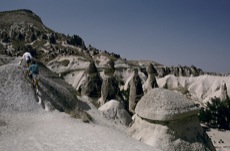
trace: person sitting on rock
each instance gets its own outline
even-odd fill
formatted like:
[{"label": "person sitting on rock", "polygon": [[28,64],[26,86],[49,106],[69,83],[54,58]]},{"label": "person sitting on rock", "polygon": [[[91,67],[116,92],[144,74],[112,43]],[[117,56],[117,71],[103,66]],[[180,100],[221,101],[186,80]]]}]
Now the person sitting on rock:
[{"label": "person sitting on rock", "polygon": [[27,68],[28,68],[30,64],[33,57],[31,56],[33,55],[29,54],[31,53],[26,51],[23,55],[20,60],[19,65],[22,65],[23,68],[23,72],[25,77],[29,75]]}]

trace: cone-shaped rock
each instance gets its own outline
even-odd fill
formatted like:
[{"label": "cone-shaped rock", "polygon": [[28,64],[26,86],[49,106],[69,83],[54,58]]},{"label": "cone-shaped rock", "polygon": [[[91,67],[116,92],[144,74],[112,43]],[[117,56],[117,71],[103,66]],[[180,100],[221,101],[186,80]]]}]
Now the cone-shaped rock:
[{"label": "cone-shaped rock", "polygon": [[101,88],[102,82],[101,78],[95,65],[94,62],[90,62],[90,64],[86,71],[84,75],[84,81],[82,82],[80,87],[81,95],[85,95],[91,97],[96,97],[94,98],[100,97]]},{"label": "cone-shaped rock", "polygon": [[114,99],[120,102],[124,101],[123,100],[119,87],[117,79],[113,76],[114,72],[115,72],[114,63],[115,62],[110,61],[109,63],[109,67],[104,70],[105,77],[104,78],[102,83],[101,92],[101,98],[99,99],[100,105],[102,105],[106,103],[108,101]]},{"label": "cone-shaped rock", "polygon": [[146,94],[149,90],[150,90],[154,88],[157,88],[158,86],[156,79],[157,72],[155,68],[154,68],[152,64],[148,64],[150,65],[146,68],[147,74],[148,72],[148,77],[146,81],[143,86],[143,89]]}]

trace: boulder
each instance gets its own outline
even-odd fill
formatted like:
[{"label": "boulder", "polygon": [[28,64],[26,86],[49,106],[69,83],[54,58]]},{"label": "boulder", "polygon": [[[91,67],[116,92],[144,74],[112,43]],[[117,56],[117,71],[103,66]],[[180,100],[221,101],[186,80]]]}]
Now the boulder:
[{"label": "boulder", "polygon": [[105,117],[109,119],[113,119],[115,122],[116,123],[128,126],[132,121],[131,117],[127,111],[125,110],[123,106],[119,101],[115,100],[110,100],[99,108],[98,109],[98,110],[102,111]]},{"label": "boulder", "polygon": [[165,121],[169,121],[174,120],[188,116],[196,114],[198,114],[199,110],[199,109],[194,102],[186,98],[178,92],[177,92],[172,91],[164,89],[158,88],[153,91],[151,89],[147,94],[149,95],[144,95],[141,100],[136,107],[135,112],[140,116],[146,119],[152,120]]},{"label": "boulder", "polygon": [[132,125],[129,129],[129,134],[136,139],[141,141],[147,144],[158,148],[162,150],[169,151],[181,150],[192,151],[210,151],[215,150],[215,149],[210,139],[206,133],[200,125],[197,115],[199,109],[192,101],[187,99],[180,93],[160,88],[155,88],[146,93],[138,103],[135,110],[134,121]]}]

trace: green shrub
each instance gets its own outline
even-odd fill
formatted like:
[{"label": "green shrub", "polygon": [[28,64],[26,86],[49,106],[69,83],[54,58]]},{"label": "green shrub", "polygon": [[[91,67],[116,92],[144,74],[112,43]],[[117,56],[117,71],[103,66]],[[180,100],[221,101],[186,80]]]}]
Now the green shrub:
[{"label": "green shrub", "polygon": [[213,98],[209,101],[211,102],[208,102],[206,107],[202,107],[198,116],[201,122],[210,127],[215,128],[224,129],[229,130],[230,128],[230,99],[228,98],[224,100],[222,100],[219,98]]}]

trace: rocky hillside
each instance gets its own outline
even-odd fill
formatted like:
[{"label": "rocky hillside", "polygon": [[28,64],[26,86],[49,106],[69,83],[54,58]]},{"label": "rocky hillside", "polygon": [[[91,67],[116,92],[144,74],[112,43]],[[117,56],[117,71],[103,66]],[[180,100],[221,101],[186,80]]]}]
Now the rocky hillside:
[{"label": "rocky hillside", "polygon": [[[117,66],[121,68],[126,68],[137,67],[145,73],[146,73],[145,69],[148,64],[152,63],[157,70],[160,77],[170,74],[174,74],[176,76],[182,75],[183,76],[188,76],[192,75],[196,76],[204,74],[202,70],[197,68],[194,66],[189,67],[185,66],[167,67],[153,61],[128,61],[125,59],[121,58],[119,54],[110,53],[106,51],[102,51],[95,48],[91,46],[86,47],[84,42],[82,38],[77,35],[70,36],[55,32],[44,25],[40,17],[29,10],[21,9],[23,10],[16,10],[10,11],[0,12],[0,54],[6,54],[10,56],[18,56],[22,54],[24,50],[32,50],[33,55],[35,56],[45,63],[47,63],[57,57],[71,55],[77,56],[81,58],[81,60],[94,61],[97,66],[101,67],[105,67],[108,61],[110,60],[114,61]],[[101,60],[105,60],[102,63]]]},{"label": "rocky hillside", "polygon": [[64,55],[68,54],[71,55],[75,55],[79,54],[80,50],[85,50],[86,48],[83,40],[77,35],[69,36],[55,32],[44,25],[40,17],[35,14],[29,10],[16,10],[14,11],[0,12],[0,37],[1,41],[0,46],[1,53],[6,54],[12,56],[17,56],[22,54],[24,50],[33,49],[33,55],[44,61],[48,61],[54,58],[58,55]]}]

